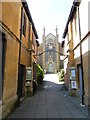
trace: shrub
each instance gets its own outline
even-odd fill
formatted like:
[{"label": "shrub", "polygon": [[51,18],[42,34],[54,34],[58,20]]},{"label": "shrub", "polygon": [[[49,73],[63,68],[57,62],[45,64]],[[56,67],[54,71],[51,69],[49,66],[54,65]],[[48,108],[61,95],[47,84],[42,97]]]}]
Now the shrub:
[{"label": "shrub", "polygon": [[37,66],[37,74],[36,72],[37,78],[37,82],[41,83],[43,80],[44,76],[44,72],[40,65],[38,63]]},{"label": "shrub", "polygon": [[59,74],[59,81],[64,81],[64,70],[62,68]]}]

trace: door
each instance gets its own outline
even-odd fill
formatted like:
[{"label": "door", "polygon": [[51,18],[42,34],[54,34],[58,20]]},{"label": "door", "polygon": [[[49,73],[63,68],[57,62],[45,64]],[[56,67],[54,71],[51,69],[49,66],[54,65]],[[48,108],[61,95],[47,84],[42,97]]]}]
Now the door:
[{"label": "door", "polygon": [[79,95],[81,99],[82,97],[83,92],[83,88],[82,85],[83,87],[82,78],[82,72],[81,65],[78,65],[78,78],[79,90]]},{"label": "door", "polygon": [[49,73],[53,73],[54,71],[54,67],[52,63],[51,62],[48,66],[48,71]]},{"label": "door", "polygon": [[25,94],[25,85],[26,75],[26,71],[25,66],[20,64],[19,68],[19,72],[18,83],[18,91],[17,92],[18,96],[23,97]]}]

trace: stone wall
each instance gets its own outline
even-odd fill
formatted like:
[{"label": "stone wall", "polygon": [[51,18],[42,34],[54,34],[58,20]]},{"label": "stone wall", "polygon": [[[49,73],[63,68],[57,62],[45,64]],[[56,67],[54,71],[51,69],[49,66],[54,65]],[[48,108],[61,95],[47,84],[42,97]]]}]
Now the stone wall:
[{"label": "stone wall", "polygon": [[[90,60],[89,56],[90,58],[90,51],[86,53],[83,55],[83,69],[84,73],[83,71],[84,79],[84,89],[85,93],[84,98],[86,106],[90,105],[90,98],[89,85],[90,75],[89,74],[90,66],[88,62]],[[78,74],[77,65],[80,64],[80,57],[76,58],[78,59],[75,59],[76,70],[76,74],[77,86],[79,86],[78,83]],[[79,90],[77,87],[77,94],[79,97]]]},{"label": "stone wall", "polygon": [[[17,93],[17,88],[18,84],[17,86],[18,74],[18,63],[19,47],[19,43],[14,37],[9,35],[8,33],[6,36],[7,45],[6,43],[6,51],[5,64],[4,73],[3,88],[3,113],[6,114],[8,112],[10,112],[12,107],[10,106],[14,105],[16,105],[12,103],[16,102],[17,96],[16,97]],[[10,104],[11,103],[13,104]]]},{"label": "stone wall", "polygon": [[2,7],[2,18],[0,18],[6,26],[9,26],[9,28],[12,32],[13,30],[13,32],[17,37],[18,39],[20,35],[20,29],[19,25],[20,27],[21,13],[21,3],[19,2],[2,2],[0,3]]}]

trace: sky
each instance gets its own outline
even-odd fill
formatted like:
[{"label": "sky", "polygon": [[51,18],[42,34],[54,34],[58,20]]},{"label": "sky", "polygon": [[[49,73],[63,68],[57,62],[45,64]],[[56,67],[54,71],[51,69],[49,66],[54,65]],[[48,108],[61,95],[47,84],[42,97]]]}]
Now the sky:
[{"label": "sky", "polygon": [[55,33],[56,25],[58,29],[59,39],[60,43],[62,41],[62,37],[66,24],[70,11],[72,6],[73,0],[27,0],[27,1],[30,11],[33,21],[35,25],[35,27],[37,31],[37,33],[39,37],[38,41],[40,42],[38,43],[42,43],[43,27],[45,27],[45,35],[49,35],[47,34],[52,33],[54,36],[56,32]]}]

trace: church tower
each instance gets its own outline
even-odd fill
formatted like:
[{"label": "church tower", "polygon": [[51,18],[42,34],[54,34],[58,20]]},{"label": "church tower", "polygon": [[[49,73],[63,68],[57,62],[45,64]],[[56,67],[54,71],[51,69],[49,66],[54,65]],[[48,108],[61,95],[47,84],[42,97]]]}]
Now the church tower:
[{"label": "church tower", "polygon": [[42,42],[42,44],[38,47],[43,49],[40,49],[39,53],[42,53],[41,56],[38,57],[42,59],[39,59],[43,62],[42,63],[41,65],[45,73],[55,73],[59,72],[61,68],[60,67],[60,53],[59,55],[60,51],[60,45],[59,40],[58,29],[56,25],[55,34],[54,36],[52,33],[50,33],[46,35],[45,34],[45,27],[43,27],[43,31]]},{"label": "church tower", "polygon": [[43,52],[42,50],[43,54],[42,56],[44,56],[42,58],[43,68],[45,71],[46,66],[45,57],[45,44],[46,46],[45,37],[45,27],[43,27]]},{"label": "church tower", "polygon": [[[56,25],[56,51],[59,52],[59,43],[58,45],[59,40],[58,29]],[[60,59],[60,54],[56,53],[57,60],[57,64],[56,65],[57,71],[59,71]]]}]

